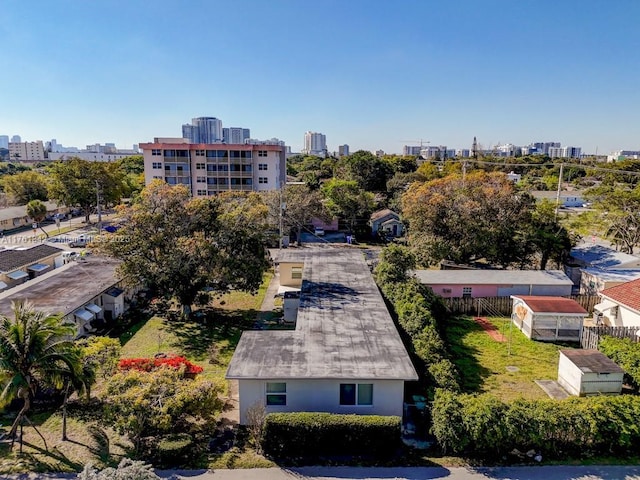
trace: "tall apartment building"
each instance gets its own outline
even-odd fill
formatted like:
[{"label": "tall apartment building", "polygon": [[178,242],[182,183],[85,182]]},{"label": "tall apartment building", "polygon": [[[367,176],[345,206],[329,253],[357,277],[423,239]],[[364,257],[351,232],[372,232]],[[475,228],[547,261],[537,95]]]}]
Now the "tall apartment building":
[{"label": "tall apartment building", "polygon": [[350,154],[349,145],[345,144],[344,145],[340,145],[338,148],[338,157],[347,156]]},{"label": "tall apartment building", "polygon": [[45,160],[45,155],[44,146],[42,141],[35,141],[33,142],[9,142],[9,156],[11,161],[36,161]]},{"label": "tall apartment building", "polygon": [[567,146],[565,147],[549,147],[547,155],[548,154],[550,158],[581,158],[581,147],[575,147]]},{"label": "tall apartment building", "polygon": [[181,138],[155,138],[153,143],[140,143],[139,148],[143,151],[145,182],[149,183],[154,179],[160,179],[171,185],[183,184],[189,187],[194,197],[210,196],[225,191],[262,191],[278,189],[286,183],[286,171],[285,146],[277,142],[264,141],[259,144],[223,144],[219,143],[207,144],[203,143],[195,144]]},{"label": "tall apartment building", "polygon": [[8,135],[0,135],[0,148],[8,149],[9,139]]},{"label": "tall apartment building", "polygon": [[316,132],[306,131],[304,137],[304,147],[302,153],[310,155],[322,156],[323,157],[327,155],[326,137],[324,134]]},{"label": "tall apartment building", "polygon": [[183,138],[187,138],[193,143],[204,143],[208,144],[219,143],[223,141],[222,122],[221,120],[214,117],[198,117],[192,119],[192,123],[183,125],[182,130]]},{"label": "tall apartment building", "polygon": [[403,148],[403,156],[419,156],[421,153],[422,146],[416,146],[404,145]]},{"label": "tall apartment building", "polygon": [[250,129],[235,127],[231,127],[227,128],[223,128],[222,131],[223,139],[223,143],[236,144],[241,144],[245,143],[245,141],[250,139]]}]

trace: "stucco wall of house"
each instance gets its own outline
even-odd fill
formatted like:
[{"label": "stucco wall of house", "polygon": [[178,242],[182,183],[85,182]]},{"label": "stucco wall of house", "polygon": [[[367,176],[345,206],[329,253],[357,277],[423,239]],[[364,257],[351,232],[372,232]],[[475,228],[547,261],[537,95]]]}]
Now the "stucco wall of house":
[{"label": "stucco wall of house", "polygon": [[497,285],[466,285],[434,284],[433,285],[429,285],[436,294],[446,298],[454,298],[463,296],[463,288],[471,287],[471,298],[482,297],[495,297],[498,293],[498,289]]},{"label": "stucco wall of house", "polygon": [[627,327],[632,326],[640,326],[640,314],[623,306],[618,306],[618,314],[615,323],[616,326],[623,326]]},{"label": "stucco wall of house", "polygon": [[[246,424],[247,418],[247,409],[256,404],[265,404],[266,396],[266,383],[271,382],[286,382],[287,405],[283,406],[266,406],[267,413],[278,412],[289,412],[312,411],[345,414],[353,413],[367,415],[393,415],[403,417],[404,380],[391,380],[307,379],[291,380],[273,379],[271,380],[238,380],[239,396],[240,424]],[[340,383],[348,383],[373,384],[373,406],[340,406]]]},{"label": "stucco wall of house", "polygon": [[279,281],[281,286],[295,287],[300,288],[302,284],[302,278],[296,279],[292,278],[292,268],[298,268],[302,269],[304,264],[301,262],[281,262],[278,267],[279,275]]}]

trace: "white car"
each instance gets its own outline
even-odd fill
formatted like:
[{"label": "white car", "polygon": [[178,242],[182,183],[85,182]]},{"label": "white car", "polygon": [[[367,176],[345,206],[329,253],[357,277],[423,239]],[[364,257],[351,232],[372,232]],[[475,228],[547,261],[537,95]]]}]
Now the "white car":
[{"label": "white car", "polygon": [[325,234],[325,232],[323,228],[321,227],[315,227],[314,231],[314,235],[319,236],[324,236]]}]

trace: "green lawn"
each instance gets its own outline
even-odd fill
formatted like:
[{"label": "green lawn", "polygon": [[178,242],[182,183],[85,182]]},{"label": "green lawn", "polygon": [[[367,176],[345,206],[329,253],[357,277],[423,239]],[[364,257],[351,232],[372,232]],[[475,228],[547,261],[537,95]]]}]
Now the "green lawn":
[{"label": "green lawn", "polygon": [[[449,319],[446,329],[446,339],[455,364],[461,372],[461,381],[464,392],[489,392],[503,400],[510,400],[520,397],[531,398],[548,398],[546,394],[533,382],[537,379],[557,379],[557,369],[560,349],[569,347],[529,340],[506,318],[488,318],[508,340],[504,343],[494,341],[471,317],[458,317]],[[517,367],[518,371],[510,372],[506,367]]]}]

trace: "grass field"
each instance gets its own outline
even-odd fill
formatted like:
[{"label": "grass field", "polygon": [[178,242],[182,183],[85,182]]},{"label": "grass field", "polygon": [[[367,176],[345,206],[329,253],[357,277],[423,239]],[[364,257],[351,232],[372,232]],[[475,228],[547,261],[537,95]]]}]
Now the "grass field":
[{"label": "grass field", "polygon": [[[272,276],[269,272],[256,296],[234,291],[216,299],[211,306],[203,310],[204,315],[191,320],[169,320],[163,316],[141,317],[139,322],[132,325],[120,338],[123,345],[122,357],[150,357],[160,352],[181,354],[204,368],[202,375],[225,386],[224,373],[243,330],[252,327]],[[65,472],[79,471],[89,461],[97,465],[114,465],[132,448],[127,439],[100,424],[100,401],[88,405],[75,400],[69,408],[68,431],[69,441],[61,441],[62,419],[60,411],[32,412],[30,418],[46,439],[47,447],[32,427],[25,425],[23,454],[19,454],[17,442],[11,453],[6,445],[0,445],[0,476],[11,473],[60,471]],[[246,464],[265,466],[268,462],[250,450],[236,450],[216,459],[217,465],[242,466]],[[99,396],[101,388],[99,384],[93,387],[94,396]],[[10,418],[1,418],[2,425],[10,424]]]},{"label": "grass field", "polygon": [[[494,340],[470,317],[457,317],[449,320],[446,329],[446,339],[455,364],[461,372],[461,381],[464,392],[489,392],[503,400],[510,400],[521,397],[533,399],[549,397],[533,382],[537,379],[557,379],[557,369],[560,349],[570,347],[528,340],[515,326],[512,327],[508,318],[489,318],[490,322],[507,338],[507,342],[501,343]],[[508,371],[506,367],[516,367],[518,371]]]}]

